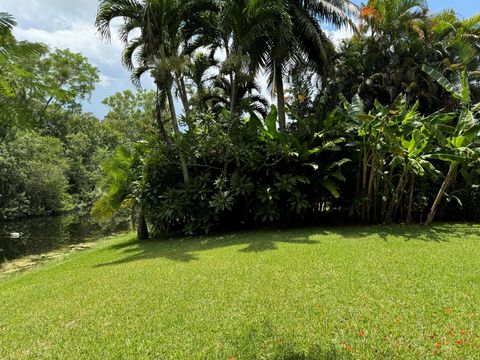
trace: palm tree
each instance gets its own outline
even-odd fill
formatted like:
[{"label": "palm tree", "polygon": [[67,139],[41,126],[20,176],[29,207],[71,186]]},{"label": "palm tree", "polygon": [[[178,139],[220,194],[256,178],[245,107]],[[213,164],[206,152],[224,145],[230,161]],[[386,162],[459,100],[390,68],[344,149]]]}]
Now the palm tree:
[{"label": "palm tree", "polygon": [[391,44],[396,39],[401,38],[403,34],[408,34],[418,22],[426,19],[428,8],[426,0],[369,0],[366,6],[361,9],[362,29],[365,33],[370,31],[372,39],[381,40],[387,39]]},{"label": "palm tree", "polygon": [[204,99],[208,88],[208,81],[212,80],[212,76],[208,76],[208,71],[218,65],[218,61],[215,59],[214,54],[206,54],[198,51],[190,60],[187,66],[187,73],[194,91],[190,98],[193,106],[201,110],[206,110]]},{"label": "palm tree", "polygon": [[[123,20],[119,30],[119,36],[125,45],[122,62],[132,73],[132,81],[139,86],[141,76],[147,72],[151,74],[158,89],[157,122],[166,142],[170,142],[162,125],[161,112],[162,98],[167,98],[174,134],[177,140],[182,136],[176,113],[173,89],[175,85],[182,101],[185,112],[189,113],[189,104],[182,72],[184,64],[181,54],[182,34],[182,29],[186,22],[185,18],[195,15],[197,7],[201,6],[202,1],[162,0],[101,0],[96,17],[96,26],[102,37],[108,40],[111,38],[111,24],[113,20],[119,18]],[[184,181],[189,182],[189,174],[186,159],[180,150],[179,155]],[[130,36],[136,32],[140,33],[131,40]]]},{"label": "palm tree", "polygon": [[220,68],[221,75],[227,75],[231,89],[229,93],[230,99],[230,112],[232,116],[238,115],[239,89],[246,76],[254,77],[262,64],[266,62],[265,50],[268,46],[269,38],[272,34],[272,24],[278,15],[278,0],[210,0],[210,5],[205,5],[203,14],[198,18],[200,22],[192,22],[194,29],[199,30],[196,35],[191,37],[186,45],[185,52],[190,53],[199,48],[205,48],[214,54],[217,50],[225,53],[225,60]]},{"label": "palm tree", "polygon": [[286,127],[284,79],[289,63],[293,60],[303,58],[321,75],[325,75],[329,61],[334,53],[334,46],[321,27],[321,23],[330,23],[337,27],[347,26],[355,30],[356,26],[349,15],[356,13],[356,7],[348,0],[289,0],[278,2],[278,15],[274,24],[268,46],[268,59],[265,65],[269,76],[269,82],[276,92],[279,128],[284,131]]},{"label": "palm tree", "polygon": [[[260,87],[251,76],[245,76],[245,75],[237,79],[237,99],[234,112],[238,114],[243,113],[257,113],[266,118],[268,111],[268,101],[262,96]],[[203,102],[209,105],[211,109],[214,113],[220,113],[223,108],[231,108],[232,97],[230,93],[232,89],[229,79],[223,76],[218,76],[214,78],[211,89],[207,92],[205,92],[202,98]]]},{"label": "palm tree", "polygon": [[106,176],[103,181],[104,194],[95,202],[92,208],[92,214],[99,218],[108,219],[114,216],[117,211],[122,208],[128,208],[132,214],[132,223],[136,223],[137,231],[137,240],[148,240],[149,234],[144,211],[144,204],[139,200],[141,192],[141,163],[140,158],[141,148],[130,149],[125,147],[118,147],[114,156],[102,163],[102,170]]}]

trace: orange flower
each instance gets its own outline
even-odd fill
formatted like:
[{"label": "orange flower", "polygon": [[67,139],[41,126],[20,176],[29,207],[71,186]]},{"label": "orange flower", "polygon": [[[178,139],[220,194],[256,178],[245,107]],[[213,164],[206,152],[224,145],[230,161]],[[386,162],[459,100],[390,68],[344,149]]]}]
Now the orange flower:
[{"label": "orange flower", "polygon": [[458,345],[462,345],[463,343],[463,341],[461,340],[457,340],[456,343]]},{"label": "orange flower", "polygon": [[461,330],[459,333],[462,335],[465,335],[465,331]]},{"label": "orange flower", "polygon": [[353,348],[347,345],[346,348],[345,346],[346,351],[351,351],[352,349]]},{"label": "orange flower", "polygon": [[359,331],[358,334],[360,337],[364,337],[365,336],[365,332],[363,331]]},{"label": "orange flower", "polygon": [[364,17],[368,17],[372,15],[374,15],[373,14],[375,10],[373,7],[369,6],[366,6],[362,8],[360,13],[361,17],[366,18]]}]

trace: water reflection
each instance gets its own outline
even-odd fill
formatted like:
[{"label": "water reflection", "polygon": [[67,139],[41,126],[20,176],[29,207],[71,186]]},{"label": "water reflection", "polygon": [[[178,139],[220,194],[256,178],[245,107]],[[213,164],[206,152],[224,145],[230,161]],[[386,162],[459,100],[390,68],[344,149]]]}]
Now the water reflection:
[{"label": "water reflection", "polygon": [[[0,222],[0,262],[7,260],[11,260],[22,256],[47,252],[64,245],[76,244],[87,241],[91,241],[116,232],[128,230],[128,222],[112,222],[107,224],[103,224],[95,220],[89,214],[80,214],[76,213],[55,217],[24,219],[19,221],[5,222]],[[23,234],[18,238],[12,238],[10,234],[14,232]]]}]

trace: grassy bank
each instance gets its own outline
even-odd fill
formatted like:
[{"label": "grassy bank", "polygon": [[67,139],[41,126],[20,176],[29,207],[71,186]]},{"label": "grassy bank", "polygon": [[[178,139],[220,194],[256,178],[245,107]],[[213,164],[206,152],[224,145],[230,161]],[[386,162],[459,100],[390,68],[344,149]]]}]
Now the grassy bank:
[{"label": "grassy bank", "polygon": [[419,358],[474,359],[480,351],[480,226],[462,225],[446,225],[432,228],[418,227],[388,227],[315,228],[299,230],[243,233],[212,237],[155,242],[138,244],[131,235],[119,237],[99,246],[38,269],[0,281],[0,359],[41,358],[122,359],[340,359]]}]

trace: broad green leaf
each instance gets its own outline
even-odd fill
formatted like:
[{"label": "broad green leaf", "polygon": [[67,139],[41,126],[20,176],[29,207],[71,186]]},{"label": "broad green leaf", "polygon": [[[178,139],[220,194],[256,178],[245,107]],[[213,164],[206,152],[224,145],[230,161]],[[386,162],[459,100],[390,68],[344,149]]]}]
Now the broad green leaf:
[{"label": "broad green leaf", "polygon": [[353,97],[352,102],[352,110],[355,114],[356,115],[363,114],[364,112],[364,105],[362,100],[358,93]]},{"label": "broad green leaf", "polygon": [[316,171],[319,169],[319,165],[316,163],[306,163],[302,165],[306,166],[310,166],[311,167]]},{"label": "broad green leaf", "polygon": [[463,136],[459,136],[451,138],[451,142],[454,147],[457,148],[461,148],[463,145],[465,141],[465,137]]},{"label": "broad green leaf", "polygon": [[339,172],[335,172],[330,174],[329,175],[343,182],[347,181],[346,180],[345,176]]},{"label": "broad green leaf", "polygon": [[331,164],[327,169],[328,170],[330,170],[334,168],[343,166],[343,165],[352,161],[353,160],[346,158],[344,158],[340,160]]},{"label": "broad green leaf", "polygon": [[409,163],[411,167],[417,175],[422,176],[424,176],[425,172],[424,168],[422,166],[419,162],[414,159],[410,159]]},{"label": "broad green leaf", "polygon": [[435,153],[437,154],[432,154],[428,156],[428,158],[435,159],[447,162],[461,162],[465,160],[465,157],[459,155],[446,153]]},{"label": "broad green leaf", "polygon": [[277,127],[276,129],[277,121],[277,109],[273,104],[270,112],[265,119],[265,123],[267,128],[267,132],[271,138],[274,138],[277,133]]},{"label": "broad green leaf", "polygon": [[325,179],[321,181],[322,184],[337,200],[340,196],[339,190],[338,188],[332,181],[328,179]]},{"label": "broad green leaf", "polygon": [[462,97],[465,103],[469,103],[471,102],[470,91],[470,86],[467,73],[464,69],[461,74],[461,83],[462,87],[461,92]]},{"label": "broad green leaf", "polygon": [[424,64],[423,66],[422,64],[422,70],[426,73],[434,80],[438,83],[447,91],[451,93],[455,92],[455,88],[453,84],[438,71],[434,69],[429,66]]},{"label": "broad green leaf", "polygon": [[422,65],[422,70],[430,76],[434,80],[444,88],[447,92],[451,93],[454,98],[464,103],[468,103],[470,100],[470,93],[469,89],[465,89],[465,86],[468,87],[468,80],[466,74],[457,74],[457,78],[454,84],[451,82],[438,71],[426,65]]},{"label": "broad green leaf", "polygon": [[461,134],[465,131],[468,130],[474,126],[475,122],[475,120],[473,114],[470,110],[464,108],[460,114],[458,123],[457,128],[457,133]]},{"label": "broad green leaf", "polygon": [[474,113],[479,112],[480,110],[480,102],[476,104],[472,107],[471,111]]}]

